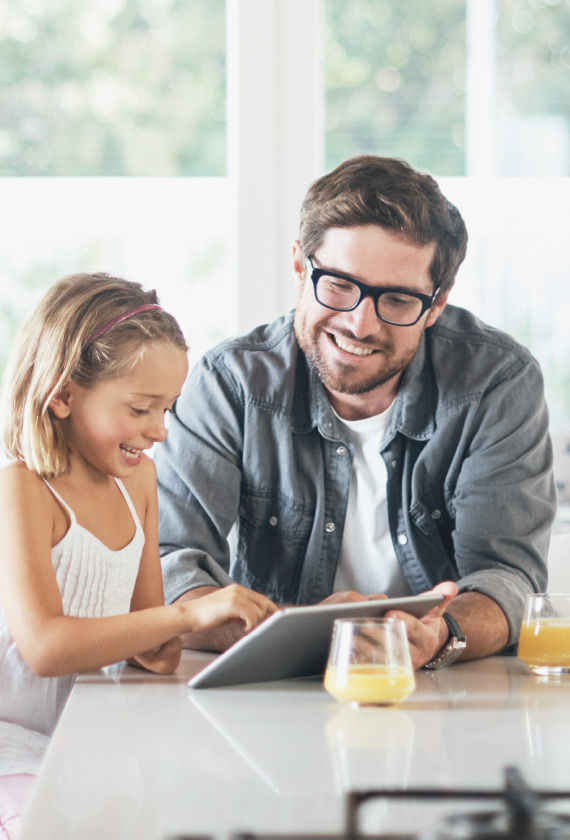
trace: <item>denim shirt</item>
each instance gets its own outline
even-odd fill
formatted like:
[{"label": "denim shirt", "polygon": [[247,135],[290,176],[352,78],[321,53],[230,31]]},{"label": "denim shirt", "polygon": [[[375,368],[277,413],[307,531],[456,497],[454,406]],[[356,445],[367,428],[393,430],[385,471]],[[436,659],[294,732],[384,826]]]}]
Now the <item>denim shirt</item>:
[{"label": "denim shirt", "polygon": [[[159,490],[159,526],[166,599],[171,602],[193,587],[237,582],[266,594],[277,603],[314,604],[331,594],[340,551],[352,469],[352,448],[332,410],[319,377],[297,345],[292,313],[241,338],[227,340],[206,354],[193,371],[175,407],[167,441],[157,447],[155,457]],[[426,330],[416,354],[403,376],[391,420],[380,450],[388,471],[388,517],[396,556],[412,593],[421,593],[443,580],[457,580],[460,591],[475,590],[495,599],[508,618],[511,644],[518,638],[525,594],[546,589],[545,558],[555,506],[551,448],[541,372],[533,355],[507,335],[482,323],[467,311],[448,305],[433,327]]]}]

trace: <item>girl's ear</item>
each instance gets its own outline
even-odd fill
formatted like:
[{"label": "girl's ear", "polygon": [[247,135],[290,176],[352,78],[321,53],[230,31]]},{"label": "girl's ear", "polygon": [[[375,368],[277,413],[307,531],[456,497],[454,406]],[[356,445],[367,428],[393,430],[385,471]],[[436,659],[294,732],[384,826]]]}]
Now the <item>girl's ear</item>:
[{"label": "girl's ear", "polygon": [[65,419],[71,414],[71,392],[70,383],[65,383],[56,395],[53,396],[49,403],[49,407],[53,414],[59,419]]}]

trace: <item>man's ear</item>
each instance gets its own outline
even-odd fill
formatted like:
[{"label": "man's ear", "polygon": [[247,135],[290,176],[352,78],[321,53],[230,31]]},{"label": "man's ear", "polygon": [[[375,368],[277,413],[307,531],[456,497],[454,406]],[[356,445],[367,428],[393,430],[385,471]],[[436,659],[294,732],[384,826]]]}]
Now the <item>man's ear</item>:
[{"label": "man's ear", "polygon": [[426,321],[426,328],[431,327],[436,321],[443,311],[446,305],[451,289],[451,288],[437,297],[435,302],[429,311],[428,317]]},{"label": "man's ear", "polygon": [[52,397],[49,403],[49,408],[57,419],[64,419],[70,415],[71,411],[71,383],[65,383],[55,396]]},{"label": "man's ear", "polygon": [[303,256],[299,240],[294,240],[292,247],[292,262],[296,288],[299,295],[302,291],[304,286],[304,278],[305,268],[303,260]]}]

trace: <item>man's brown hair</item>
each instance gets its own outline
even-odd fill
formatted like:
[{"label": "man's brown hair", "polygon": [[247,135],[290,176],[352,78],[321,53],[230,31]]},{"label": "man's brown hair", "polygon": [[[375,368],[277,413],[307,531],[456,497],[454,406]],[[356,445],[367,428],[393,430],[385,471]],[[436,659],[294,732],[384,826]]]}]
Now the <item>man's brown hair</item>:
[{"label": "man's brown hair", "polygon": [[457,208],[445,198],[435,180],[428,174],[417,171],[403,160],[372,155],[360,155],[348,159],[311,184],[302,205],[300,223],[300,244],[304,256],[312,257],[321,245],[327,230],[332,227],[348,227],[373,224],[398,233],[407,240],[418,245],[436,244],[430,271],[434,286],[444,292],[452,287],[458,269],[465,256],[468,236],[464,222]]}]

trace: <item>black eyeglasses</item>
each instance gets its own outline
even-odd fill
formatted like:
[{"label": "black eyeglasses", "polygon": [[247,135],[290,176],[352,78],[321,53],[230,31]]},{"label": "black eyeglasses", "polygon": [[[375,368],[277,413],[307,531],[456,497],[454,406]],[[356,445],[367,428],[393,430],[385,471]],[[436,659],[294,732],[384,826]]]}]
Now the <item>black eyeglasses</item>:
[{"label": "black eyeglasses", "polygon": [[376,313],[380,320],[393,325],[402,326],[413,326],[433,304],[439,290],[439,286],[431,296],[395,288],[381,288],[370,286],[345,275],[314,267],[309,256],[305,260],[314,288],[315,299],[326,308],[338,311],[349,311],[355,309],[365,297],[371,297],[374,301]]}]

